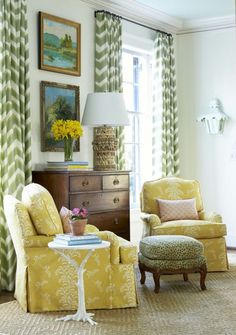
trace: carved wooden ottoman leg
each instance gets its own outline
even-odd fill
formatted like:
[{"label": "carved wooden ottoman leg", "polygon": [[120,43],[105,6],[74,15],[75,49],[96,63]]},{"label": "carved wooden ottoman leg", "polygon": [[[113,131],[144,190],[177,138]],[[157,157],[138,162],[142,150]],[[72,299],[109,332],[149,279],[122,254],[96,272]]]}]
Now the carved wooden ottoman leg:
[{"label": "carved wooden ottoman leg", "polygon": [[205,264],[201,266],[200,269],[200,286],[202,290],[206,290],[205,281],[205,280],[207,273],[207,268]]},{"label": "carved wooden ottoman leg", "polygon": [[157,293],[159,292],[160,288],[160,274],[157,270],[156,272],[153,272],[153,277],[155,285],[155,287],[154,292]]},{"label": "carved wooden ottoman leg", "polygon": [[141,275],[140,283],[143,284],[145,283],[146,277],[145,271],[142,266],[142,263],[139,262],[139,268]]},{"label": "carved wooden ottoman leg", "polygon": [[184,281],[188,281],[188,274],[187,273],[183,273],[183,275]]}]

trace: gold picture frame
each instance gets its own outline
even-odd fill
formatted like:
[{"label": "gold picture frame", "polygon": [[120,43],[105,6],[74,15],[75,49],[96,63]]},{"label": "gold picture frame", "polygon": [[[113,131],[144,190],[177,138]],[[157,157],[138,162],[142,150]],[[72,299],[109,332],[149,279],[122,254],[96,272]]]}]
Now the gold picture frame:
[{"label": "gold picture frame", "polygon": [[42,12],[39,12],[39,69],[56,72],[72,75],[79,76],[81,75],[81,24],[66,19]]},{"label": "gold picture frame", "polygon": [[[46,151],[55,152],[59,151],[64,151],[64,144],[63,140],[59,141],[55,140],[51,131],[51,127],[54,121],[59,119],[68,120],[66,119],[75,120],[80,120],[80,91],[79,86],[58,83],[52,82],[42,81],[40,85],[41,129],[41,151],[45,152]],[[80,151],[80,141],[79,139],[75,141],[73,151]]]}]

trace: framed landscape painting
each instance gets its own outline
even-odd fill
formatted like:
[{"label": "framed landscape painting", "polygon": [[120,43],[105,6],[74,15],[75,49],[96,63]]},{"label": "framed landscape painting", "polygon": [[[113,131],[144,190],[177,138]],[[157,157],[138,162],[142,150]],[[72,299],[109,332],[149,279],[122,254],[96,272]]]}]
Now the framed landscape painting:
[{"label": "framed landscape painting", "polygon": [[81,72],[81,47],[80,24],[72,21],[45,13],[39,11],[39,69],[45,70],[80,76]]},{"label": "framed landscape painting", "polygon": [[[40,86],[41,122],[41,151],[64,151],[64,144],[63,140],[59,141],[55,140],[51,131],[51,127],[54,122],[59,119],[68,120],[66,119],[75,120],[80,120],[79,103],[79,86],[70,85],[62,84],[51,82],[42,81]],[[80,147],[79,138],[75,143],[74,147],[74,151],[79,151]]]}]

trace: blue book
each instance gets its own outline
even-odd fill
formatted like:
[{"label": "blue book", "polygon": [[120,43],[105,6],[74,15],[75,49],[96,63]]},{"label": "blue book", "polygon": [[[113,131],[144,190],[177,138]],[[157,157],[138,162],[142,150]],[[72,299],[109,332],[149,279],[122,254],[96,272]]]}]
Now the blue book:
[{"label": "blue book", "polygon": [[69,241],[58,238],[55,238],[54,241],[55,242],[62,245],[68,246],[79,245],[94,244],[98,244],[102,242],[102,240],[98,238],[96,239],[80,240],[81,241],[77,240],[73,240]]},{"label": "blue book", "polygon": [[62,166],[75,165],[88,166],[88,162],[84,161],[69,161],[65,162],[51,161],[47,161],[47,163],[50,167],[50,165],[57,166]]}]

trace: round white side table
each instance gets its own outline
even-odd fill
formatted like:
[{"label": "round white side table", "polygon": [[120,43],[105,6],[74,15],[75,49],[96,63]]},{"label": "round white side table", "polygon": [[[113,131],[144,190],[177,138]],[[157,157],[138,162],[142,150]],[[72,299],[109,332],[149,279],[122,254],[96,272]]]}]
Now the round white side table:
[{"label": "round white side table", "polygon": [[[76,314],[64,316],[66,317],[56,319],[65,321],[72,320],[79,321],[88,322],[92,325],[96,325],[98,323],[92,320],[93,313],[86,313],[85,303],[84,282],[83,274],[86,270],[84,268],[87,261],[95,249],[107,248],[110,246],[110,242],[106,241],[102,241],[102,243],[96,244],[75,245],[71,246],[62,245],[53,241],[48,243],[48,247],[58,253],[63,257],[76,269],[78,278],[77,284],[78,288],[78,306]],[[67,250],[88,250],[88,252],[79,266],[78,263],[65,252]]]}]

